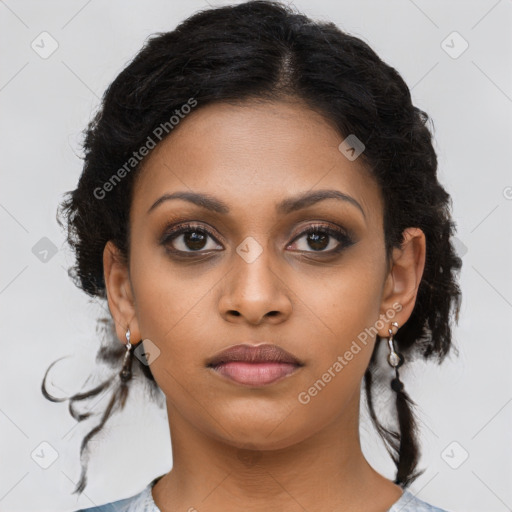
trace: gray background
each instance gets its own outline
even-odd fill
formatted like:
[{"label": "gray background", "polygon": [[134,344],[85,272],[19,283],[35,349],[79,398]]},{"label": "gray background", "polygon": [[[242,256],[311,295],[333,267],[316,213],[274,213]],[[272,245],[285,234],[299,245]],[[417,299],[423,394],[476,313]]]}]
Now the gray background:
[{"label": "gray background", "polygon": [[[48,365],[63,355],[71,356],[55,367],[50,389],[61,396],[78,391],[92,369],[98,344],[94,318],[106,310],[73,286],[65,270],[74,261],[54,216],[63,193],[75,187],[81,171],[78,142],[104,90],[139,49],[149,33],[172,30],[179,21],[208,4],[203,1],[20,1],[0,1],[0,29],[3,58],[0,76],[0,135],[2,154],[0,201],[1,250],[0,301],[2,356],[0,360],[0,511],[68,511],[137,493],[154,477],[167,471],[172,463],[165,411],[150,403],[142,391],[135,392],[124,413],[111,419],[103,436],[92,443],[89,484],[80,500],[70,494],[79,475],[78,450],[81,439],[94,423],[79,424],[70,417],[65,404],[53,404],[42,397],[39,384]],[[457,242],[464,266],[461,276],[463,307],[454,339],[461,352],[441,365],[415,363],[404,368],[404,384],[418,405],[425,472],[410,488],[414,494],[448,510],[470,512],[500,512],[512,509],[512,450],[511,446],[512,404],[510,322],[512,315],[512,175],[510,165],[512,154],[511,0],[453,1],[396,0],[383,2],[373,1],[295,0],[295,6],[317,19],[332,20],[343,29],[366,40],[384,60],[397,69],[411,88],[414,102],[433,117],[441,180],[453,197],[453,212],[458,228]],[[363,449],[371,464],[389,478],[395,477],[392,463],[363,412],[361,427]],[[48,52],[52,40],[39,35],[46,30],[59,46],[46,60],[31,47],[33,41]],[[107,404],[100,397],[94,405],[99,412]],[[459,55],[466,40],[470,47]]]}]

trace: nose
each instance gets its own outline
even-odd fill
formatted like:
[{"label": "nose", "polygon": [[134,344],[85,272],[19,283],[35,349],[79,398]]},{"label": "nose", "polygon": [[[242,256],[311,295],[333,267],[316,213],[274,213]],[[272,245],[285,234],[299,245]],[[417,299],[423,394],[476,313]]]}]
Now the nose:
[{"label": "nose", "polygon": [[249,262],[236,255],[232,269],[225,277],[225,284],[219,302],[220,315],[229,322],[244,322],[257,325],[265,321],[274,324],[283,322],[292,313],[292,302],[289,295],[290,291],[277,271],[272,269],[269,251],[264,250],[254,261]]}]

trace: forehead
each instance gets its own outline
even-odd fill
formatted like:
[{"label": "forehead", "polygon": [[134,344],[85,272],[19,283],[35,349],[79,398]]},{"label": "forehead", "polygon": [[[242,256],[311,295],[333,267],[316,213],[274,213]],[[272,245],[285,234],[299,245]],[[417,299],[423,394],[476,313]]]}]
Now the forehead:
[{"label": "forehead", "polygon": [[350,160],[337,148],[344,139],[329,121],[300,102],[253,102],[238,104],[217,103],[198,108],[181,121],[173,130],[146,158],[136,182],[132,209],[141,215],[163,194],[175,191],[192,191],[211,194],[231,205],[234,212],[270,207],[286,197],[317,189],[335,189],[356,198],[368,214],[378,214],[381,205],[379,188],[360,160]]}]

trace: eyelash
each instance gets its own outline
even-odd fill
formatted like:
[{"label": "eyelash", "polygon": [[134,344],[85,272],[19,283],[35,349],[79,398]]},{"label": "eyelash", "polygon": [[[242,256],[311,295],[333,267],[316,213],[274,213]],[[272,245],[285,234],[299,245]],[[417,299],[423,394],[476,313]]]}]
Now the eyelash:
[{"label": "eyelash", "polygon": [[[301,232],[293,239],[291,243],[296,241],[307,235],[314,234],[324,234],[334,238],[339,242],[339,246],[328,251],[304,251],[316,254],[336,254],[347,248],[355,243],[351,236],[342,229],[319,224],[315,224],[310,226]],[[161,245],[168,246],[173,241],[181,235],[186,233],[193,232],[207,235],[215,241],[220,244],[214,234],[208,228],[197,224],[187,223],[172,228],[165,232],[161,241]],[[207,251],[202,250],[194,251],[183,251],[175,249],[168,249],[169,252],[185,257],[192,257]]]}]

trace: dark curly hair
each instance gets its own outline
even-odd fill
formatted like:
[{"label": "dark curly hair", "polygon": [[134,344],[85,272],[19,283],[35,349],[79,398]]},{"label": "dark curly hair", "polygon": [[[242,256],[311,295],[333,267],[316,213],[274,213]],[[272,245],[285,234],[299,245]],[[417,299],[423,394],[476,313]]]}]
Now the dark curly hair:
[{"label": "dark curly hair", "polygon": [[[99,109],[85,130],[83,171],[77,186],[60,205],[56,220],[64,219],[67,225],[67,240],[76,254],[76,264],[68,272],[76,285],[91,297],[106,300],[102,254],[107,241],[112,240],[129,263],[129,214],[134,183],[142,164],[137,164],[110,188],[107,200],[98,200],[98,192],[113,176],[146,142],[156,128],[164,123],[193,97],[197,103],[197,109],[215,102],[239,103],[251,99],[276,101],[293,97],[322,115],[345,137],[353,133],[366,147],[360,157],[379,185],[384,201],[384,232],[387,257],[403,242],[403,231],[410,226],[420,228],[426,236],[426,262],[415,305],[410,317],[395,336],[398,351],[410,360],[417,356],[442,362],[452,346],[451,317],[458,321],[461,295],[456,278],[462,264],[450,240],[456,227],[450,216],[451,198],[437,179],[437,158],[433,147],[428,115],[412,104],[410,91],[397,71],[382,61],[365,42],[344,32],[332,23],[315,21],[277,2],[258,0],[235,5],[203,10],[191,16],[171,31],[150,36],[141,50],[105,91]],[[376,373],[376,353],[375,349],[364,376],[366,396],[371,418],[397,468],[395,482],[404,488],[422,473],[414,472],[420,458],[412,401],[402,388],[395,389],[399,431],[386,429],[376,417],[372,396]],[[113,411],[124,406],[128,388],[121,386],[112,396],[99,424],[84,439],[81,446],[82,474],[74,492],[82,492],[86,484],[86,472],[83,457],[88,442],[102,427]],[[125,350],[115,339],[112,318],[103,318],[108,327],[107,341],[100,349],[97,359],[118,366]],[[69,397],[70,412],[79,422],[90,415],[74,410],[74,402],[92,397],[118,382],[118,376],[114,375],[92,390]],[[148,367],[137,359],[136,373],[147,377],[153,391],[159,389]],[[43,380],[42,391],[49,400],[62,401],[46,392],[45,382],[50,365]]]}]

